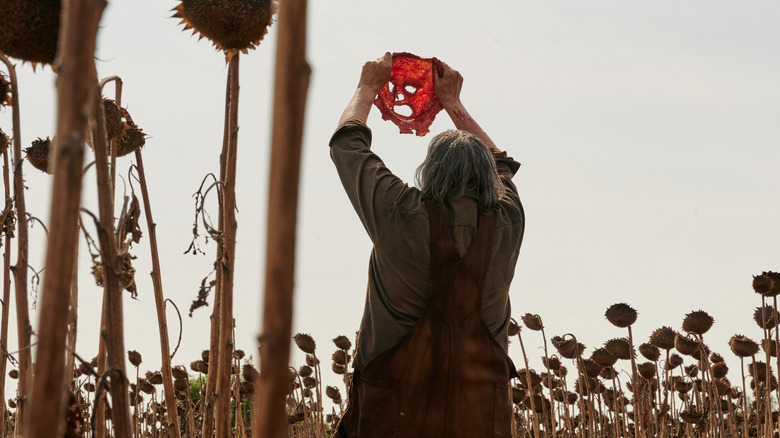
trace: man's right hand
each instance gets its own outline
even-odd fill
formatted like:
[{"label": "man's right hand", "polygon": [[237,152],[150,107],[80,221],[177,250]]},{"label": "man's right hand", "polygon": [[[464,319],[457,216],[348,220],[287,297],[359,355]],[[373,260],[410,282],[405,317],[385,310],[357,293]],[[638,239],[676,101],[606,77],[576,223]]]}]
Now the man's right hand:
[{"label": "man's right hand", "polygon": [[375,61],[368,61],[363,65],[361,76],[358,87],[364,87],[370,91],[374,91],[374,96],[390,81],[391,77],[393,60],[390,52],[386,52],[384,56],[379,58]]}]

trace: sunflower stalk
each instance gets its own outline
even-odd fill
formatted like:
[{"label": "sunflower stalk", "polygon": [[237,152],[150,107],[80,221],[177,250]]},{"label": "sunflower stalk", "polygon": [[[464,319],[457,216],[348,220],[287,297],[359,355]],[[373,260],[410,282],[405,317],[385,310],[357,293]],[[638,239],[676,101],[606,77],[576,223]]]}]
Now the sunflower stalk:
[{"label": "sunflower stalk", "polygon": [[280,4],[276,59],[274,105],[269,186],[267,240],[262,332],[259,338],[261,372],[256,382],[256,404],[254,412],[258,426],[253,432],[253,438],[282,436],[285,426],[285,396],[288,390],[286,375],[290,354],[293,308],[296,229],[298,206],[300,165],[306,98],[311,70],[306,60],[306,32],[307,0],[287,0]]},{"label": "sunflower stalk", "polygon": [[[9,306],[11,283],[11,244],[12,234],[10,229],[4,229],[4,238],[3,273],[2,306],[2,310],[0,334],[0,376],[4,376],[0,380],[0,418],[0,434],[6,434],[6,424],[7,412],[5,386],[5,378],[8,360],[8,354],[7,347]],[[5,200],[5,214],[12,215],[12,199],[10,193],[11,188],[10,183],[9,160],[9,151],[7,147],[3,154],[3,176]]]},{"label": "sunflower stalk", "polygon": [[17,414],[18,434],[24,434],[26,430],[27,405],[30,396],[32,380],[32,369],[31,338],[32,328],[29,316],[29,308],[27,295],[28,269],[28,229],[22,165],[20,114],[18,92],[18,85],[15,68],[8,58],[0,53],[0,58],[6,65],[9,75],[12,99],[13,164],[14,180],[14,202],[16,209],[17,257],[15,265],[8,268],[13,272],[15,290],[17,323],[17,333],[19,349],[19,380],[17,386]]},{"label": "sunflower stalk", "polygon": [[225,160],[225,178],[222,182],[223,208],[220,213],[223,218],[223,228],[222,245],[224,249],[223,259],[219,261],[218,269],[223,273],[220,292],[219,345],[218,357],[211,359],[212,363],[216,363],[216,388],[215,425],[216,438],[226,438],[230,436],[231,369],[233,346],[232,338],[233,324],[233,295],[235,256],[235,248],[237,224],[235,216],[236,202],[235,196],[237,153],[239,77],[239,55],[235,54],[228,63],[228,81],[230,92],[229,120],[228,131],[229,138],[227,153]]}]

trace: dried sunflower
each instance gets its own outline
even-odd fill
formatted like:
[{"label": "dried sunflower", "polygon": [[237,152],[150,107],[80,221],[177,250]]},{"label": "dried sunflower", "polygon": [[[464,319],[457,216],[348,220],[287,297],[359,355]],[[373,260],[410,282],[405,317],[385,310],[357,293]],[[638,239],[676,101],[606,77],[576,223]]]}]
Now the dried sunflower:
[{"label": "dried sunflower", "polygon": [[609,322],[618,327],[623,328],[631,326],[637,319],[637,311],[627,304],[623,303],[612,304],[606,311],[605,316],[609,321]]},{"label": "dried sunflower", "polygon": [[33,141],[31,147],[24,149],[28,160],[32,166],[46,173],[50,173],[48,169],[49,163],[49,157],[51,146],[51,141],[48,136],[46,139],[39,138]]},{"label": "dried sunflower", "polygon": [[181,19],[180,24],[184,24],[184,30],[193,29],[193,34],[198,33],[200,38],[207,37],[218,50],[225,50],[228,59],[239,52],[245,53],[259,45],[261,41],[267,33],[278,7],[276,0],[182,0],[174,9],[173,17]]},{"label": "dried sunflower", "polygon": [[0,51],[14,58],[33,63],[53,64],[55,59],[59,31],[61,4],[61,0],[0,0],[0,9],[3,13],[2,24],[0,28]]},{"label": "dried sunflower", "polygon": [[10,106],[12,103],[12,96],[11,92],[12,90],[10,81],[0,72],[0,107],[5,106]]}]

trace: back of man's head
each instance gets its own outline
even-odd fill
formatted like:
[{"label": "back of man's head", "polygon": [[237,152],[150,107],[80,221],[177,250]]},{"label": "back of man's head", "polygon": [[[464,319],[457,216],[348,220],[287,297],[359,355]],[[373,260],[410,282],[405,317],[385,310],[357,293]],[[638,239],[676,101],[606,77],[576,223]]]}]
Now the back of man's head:
[{"label": "back of man's head", "polygon": [[418,167],[416,177],[418,187],[422,190],[425,199],[441,202],[448,198],[455,199],[463,196],[467,191],[472,190],[476,193],[480,210],[483,211],[493,207],[504,194],[503,186],[497,173],[494,160],[489,150],[476,136],[461,130],[448,130],[434,137],[429,146],[427,155],[423,163]]}]

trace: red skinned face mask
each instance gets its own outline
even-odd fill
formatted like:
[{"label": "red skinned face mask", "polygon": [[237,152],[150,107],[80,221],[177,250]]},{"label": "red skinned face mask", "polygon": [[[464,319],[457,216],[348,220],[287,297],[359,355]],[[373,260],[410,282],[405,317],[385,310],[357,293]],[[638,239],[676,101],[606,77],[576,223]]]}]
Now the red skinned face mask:
[{"label": "red skinned face mask", "polygon": [[438,112],[443,108],[434,93],[433,84],[434,64],[440,62],[435,58],[422,58],[409,53],[394,53],[391,77],[390,82],[381,89],[374,103],[380,111],[384,120],[390,120],[398,126],[401,133],[415,133],[419,136],[423,136],[429,132],[429,128]]}]

